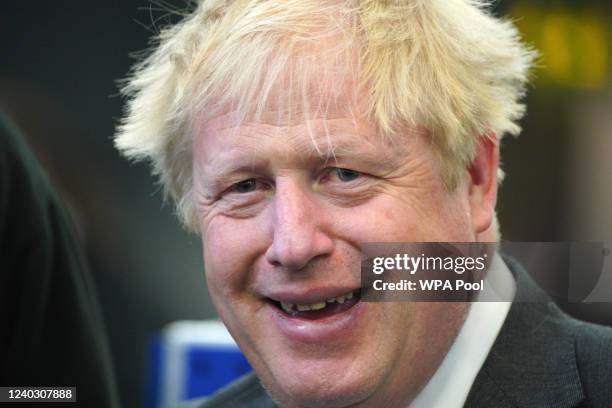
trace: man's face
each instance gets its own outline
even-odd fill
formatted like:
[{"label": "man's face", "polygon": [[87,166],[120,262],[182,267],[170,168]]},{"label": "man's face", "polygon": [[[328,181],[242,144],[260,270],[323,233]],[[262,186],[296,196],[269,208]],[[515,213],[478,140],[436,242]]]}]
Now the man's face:
[{"label": "man's face", "polygon": [[360,287],[360,243],[370,242],[473,241],[477,238],[470,215],[469,187],[463,185],[451,192],[446,191],[425,131],[408,128],[394,143],[382,137],[370,123],[351,114],[350,101],[336,104],[323,115],[304,115],[284,118],[273,111],[263,115],[263,121],[233,127],[231,113],[200,124],[194,143],[194,186],[200,217],[207,284],[216,309],[270,393],[284,406],[343,406],[359,403],[374,406],[404,404],[414,397],[439,365],[462,324],[468,306],[457,303],[362,303],[355,291]]}]

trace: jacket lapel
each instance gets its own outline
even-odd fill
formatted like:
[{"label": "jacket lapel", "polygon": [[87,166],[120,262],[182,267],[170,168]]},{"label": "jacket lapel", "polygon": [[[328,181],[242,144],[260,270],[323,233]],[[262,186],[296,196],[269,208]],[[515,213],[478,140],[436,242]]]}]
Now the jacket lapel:
[{"label": "jacket lapel", "polygon": [[567,322],[568,318],[536,285],[521,266],[511,258],[504,258],[515,278],[517,286],[515,299],[500,333],[473,385],[464,407],[541,407],[570,408],[579,406],[584,402],[585,397],[578,371],[575,352],[575,338]]}]

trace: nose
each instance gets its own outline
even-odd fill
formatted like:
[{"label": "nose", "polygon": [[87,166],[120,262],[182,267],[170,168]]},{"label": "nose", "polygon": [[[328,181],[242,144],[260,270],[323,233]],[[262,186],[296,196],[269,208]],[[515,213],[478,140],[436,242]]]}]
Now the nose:
[{"label": "nose", "polygon": [[332,252],[334,245],[333,240],[325,229],[326,225],[324,211],[312,196],[301,186],[296,182],[286,180],[277,182],[274,200],[272,207],[272,217],[273,239],[265,254],[267,261],[275,265],[291,271],[298,271],[303,269],[315,258],[327,256]]}]

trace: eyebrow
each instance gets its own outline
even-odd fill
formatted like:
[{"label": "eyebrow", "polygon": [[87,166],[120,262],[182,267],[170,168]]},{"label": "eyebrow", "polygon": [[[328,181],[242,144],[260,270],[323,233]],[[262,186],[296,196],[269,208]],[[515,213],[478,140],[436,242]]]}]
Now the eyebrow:
[{"label": "eyebrow", "polygon": [[[361,134],[358,132],[341,130],[334,133],[334,139],[333,148],[326,153],[328,157],[327,162],[335,159],[340,164],[346,160],[353,160],[356,158],[363,164],[368,167],[380,169],[387,169],[398,165],[398,161],[401,157],[398,150],[392,146],[386,145],[380,134],[373,137],[380,137],[381,139],[374,142],[370,140],[371,136]],[[359,143],[353,141],[357,138]]]},{"label": "eyebrow", "polygon": [[[342,165],[347,162],[357,160],[368,168],[388,169],[397,164],[397,155],[392,153],[396,150],[389,146],[384,146],[382,140],[375,143],[371,141],[372,135],[364,135],[354,130],[340,129],[336,126],[330,126],[323,134],[313,129],[313,134],[319,142],[316,148],[310,138],[294,139],[292,152],[287,154],[295,158],[304,166],[319,166],[329,164]],[[209,190],[218,190],[221,185],[241,174],[264,173],[269,172],[270,157],[262,157],[261,149],[246,149],[238,147],[229,151],[225,151],[213,158],[204,168],[204,178],[200,180],[205,188]],[[329,139],[324,135],[329,133]]]},{"label": "eyebrow", "polygon": [[200,181],[203,187],[208,191],[218,191],[223,184],[241,174],[248,174],[263,170],[269,164],[261,162],[257,163],[257,159],[250,155],[250,163],[246,163],[243,159],[247,157],[242,155],[242,153],[231,153],[224,156],[232,155],[235,157],[227,157],[217,156],[209,163],[204,167],[203,172],[204,177],[201,177]]}]

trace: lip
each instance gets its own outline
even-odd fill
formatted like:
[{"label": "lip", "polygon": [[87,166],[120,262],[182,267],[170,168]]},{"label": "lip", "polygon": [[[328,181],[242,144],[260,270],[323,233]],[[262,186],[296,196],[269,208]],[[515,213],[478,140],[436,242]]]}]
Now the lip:
[{"label": "lip", "polygon": [[341,296],[357,290],[361,287],[358,286],[336,286],[332,287],[327,287],[311,288],[295,290],[285,290],[273,291],[265,296],[275,301],[296,304],[309,304],[323,301]]},{"label": "lip", "polygon": [[364,318],[364,314],[367,304],[359,300],[354,306],[340,313],[316,320],[311,320],[290,316],[271,304],[266,305],[267,313],[272,323],[284,337],[294,342],[305,343],[325,343],[335,341],[353,336],[355,332],[360,329],[360,323]]}]

